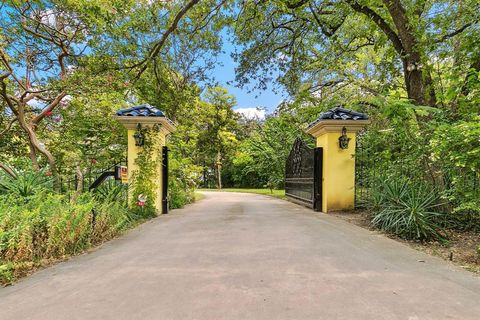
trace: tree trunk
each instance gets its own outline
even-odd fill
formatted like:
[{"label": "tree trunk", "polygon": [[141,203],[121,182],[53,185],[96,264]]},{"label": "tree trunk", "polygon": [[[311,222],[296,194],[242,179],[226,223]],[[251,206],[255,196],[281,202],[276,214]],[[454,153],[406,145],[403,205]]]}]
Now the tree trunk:
[{"label": "tree trunk", "polygon": [[26,123],[25,119],[24,110],[25,110],[24,106],[19,106],[19,111],[17,116],[20,127],[27,133],[30,145],[33,146],[35,151],[37,150],[41,153],[46,157],[49,164],[50,170],[54,179],[54,190],[60,191],[60,178],[56,167],[56,163],[54,158],[52,154],[43,146],[41,146],[40,142],[37,137],[35,132],[32,127]]},{"label": "tree trunk", "polygon": [[41,168],[40,167],[38,163],[38,160],[36,152],[36,150],[33,144],[29,142],[29,157],[32,163],[32,166],[35,171],[37,171]]},{"label": "tree trunk", "polygon": [[222,189],[222,180],[221,176],[222,172],[221,173],[222,168],[221,159],[221,155],[219,151],[217,154],[217,164],[216,162],[217,168],[217,187],[218,189]]},{"label": "tree trunk", "polygon": [[423,75],[421,70],[417,66],[417,62],[411,59],[403,58],[403,66],[404,76],[407,93],[409,99],[413,100],[416,104],[421,105],[425,105],[425,96],[423,79]]},{"label": "tree trunk", "polygon": [[16,175],[14,171],[8,166],[3,163],[0,162],[0,169],[2,169],[9,175],[13,178],[16,178]]},{"label": "tree trunk", "polygon": [[207,175],[207,169],[205,161],[203,161],[203,182],[204,188],[208,188]]},{"label": "tree trunk", "polygon": [[80,196],[83,191],[84,185],[84,180],[83,173],[82,171],[79,163],[77,163],[76,166],[76,182],[77,180],[76,186],[76,190],[73,196],[73,200],[75,200]]},{"label": "tree trunk", "polygon": [[[355,0],[346,0],[352,9],[367,16],[374,23],[379,27],[392,43],[403,64],[404,81],[408,97],[416,104],[421,105],[426,105],[426,98],[425,91],[427,86],[425,81],[421,56],[421,52],[415,31],[409,23],[406,11],[400,0],[382,0],[386,7],[395,26],[395,28],[390,24],[389,19],[385,19],[384,17],[368,6],[360,3]],[[433,97],[427,99],[433,103]]]},{"label": "tree trunk", "polygon": [[425,88],[427,92],[427,104],[432,107],[436,106],[437,102],[436,96],[436,92],[433,80],[431,74],[430,69],[426,70],[425,69],[424,78],[424,82]]},{"label": "tree trunk", "polygon": [[408,96],[408,98],[412,100],[419,105],[426,105],[425,80],[423,72],[424,68],[421,58],[421,53],[416,36],[408,19],[405,8],[403,6],[400,0],[383,0],[391,16],[398,33],[398,37],[401,42],[401,50],[399,53],[403,63],[404,78]]}]

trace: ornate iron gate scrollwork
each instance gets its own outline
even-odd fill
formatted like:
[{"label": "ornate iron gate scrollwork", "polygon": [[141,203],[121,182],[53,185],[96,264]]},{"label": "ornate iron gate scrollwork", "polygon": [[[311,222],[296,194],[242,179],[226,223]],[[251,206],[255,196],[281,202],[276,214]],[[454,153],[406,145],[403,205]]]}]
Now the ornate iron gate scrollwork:
[{"label": "ornate iron gate scrollwork", "polygon": [[307,206],[317,211],[322,211],[322,170],[323,148],[311,148],[301,139],[297,138],[294,143],[286,162],[286,168],[285,191],[286,196],[293,201]]}]

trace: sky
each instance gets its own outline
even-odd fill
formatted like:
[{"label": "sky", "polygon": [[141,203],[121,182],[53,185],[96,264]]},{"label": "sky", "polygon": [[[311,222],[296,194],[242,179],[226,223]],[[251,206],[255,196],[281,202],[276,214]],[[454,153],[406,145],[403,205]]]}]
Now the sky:
[{"label": "sky", "polygon": [[248,88],[243,88],[243,89],[235,87],[235,70],[236,64],[231,55],[234,50],[234,45],[228,38],[224,32],[220,33],[224,38],[223,50],[226,51],[217,58],[219,62],[212,73],[219,85],[228,89],[229,93],[235,96],[237,101],[237,106],[235,110],[244,114],[248,117],[252,117],[256,115],[261,118],[265,117],[265,112],[257,111],[255,107],[263,107],[267,109],[267,113],[273,112],[279,103],[287,97],[286,93],[278,89],[276,89],[280,92],[274,93],[272,84],[270,90],[262,91],[256,90],[249,92]]}]

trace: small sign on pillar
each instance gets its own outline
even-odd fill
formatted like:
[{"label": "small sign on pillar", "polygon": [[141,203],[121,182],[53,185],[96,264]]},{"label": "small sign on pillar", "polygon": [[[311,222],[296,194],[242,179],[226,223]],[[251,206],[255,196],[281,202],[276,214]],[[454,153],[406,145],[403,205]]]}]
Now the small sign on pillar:
[{"label": "small sign on pillar", "polygon": [[126,166],[120,166],[120,179],[122,184],[128,184],[128,167]]}]

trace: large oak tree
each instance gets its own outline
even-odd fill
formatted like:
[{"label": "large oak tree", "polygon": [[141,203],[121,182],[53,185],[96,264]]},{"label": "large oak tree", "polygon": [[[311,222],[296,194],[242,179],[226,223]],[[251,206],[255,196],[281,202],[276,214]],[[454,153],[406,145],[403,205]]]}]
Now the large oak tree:
[{"label": "large oak tree", "polygon": [[[288,0],[248,1],[241,1],[235,27],[238,40],[245,48],[237,54],[240,64],[237,77],[241,84],[247,83],[254,77],[262,87],[277,74],[271,70],[278,70],[278,80],[294,94],[305,87],[313,92],[353,84],[364,92],[385,93],[385,90],[396,90],[399,84],[404,89],[408,98],[418,105],[437,105],[439,88],[433,79],[440,77],[435,67],[436,62],[443,60],[466,79],[470,68],[478,69],[480,60],[478,39],[480,10],[478,1],[378,0]],[[398,77],[402,73],[403,83],[398,83]]]}]

